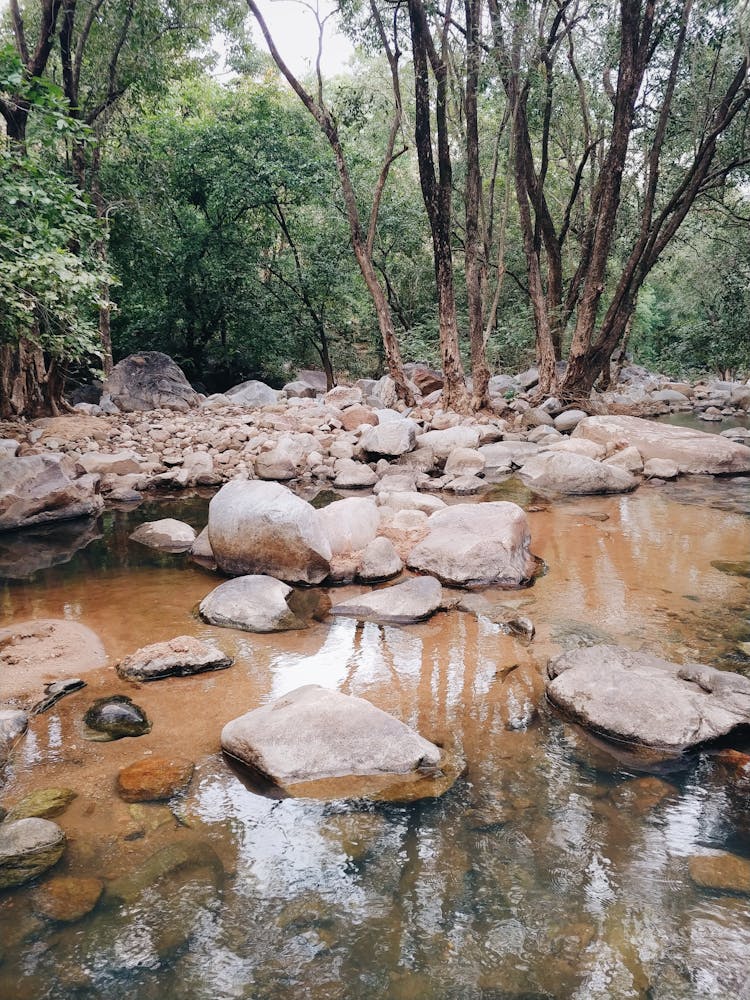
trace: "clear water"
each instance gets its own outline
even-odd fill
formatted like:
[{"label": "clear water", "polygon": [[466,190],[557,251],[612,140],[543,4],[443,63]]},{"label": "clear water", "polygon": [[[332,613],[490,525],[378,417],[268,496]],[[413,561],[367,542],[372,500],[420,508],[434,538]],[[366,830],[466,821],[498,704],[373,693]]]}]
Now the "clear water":
[{"label": "clear water", "polygon": [[[531,645],[505,634],[488,618],[447,612],[419,625],[395,628],[338,621],[272,637],[212,629],[195,618],[193,609],[217,579],[182,556],[161,556],[126,541],[135,524],[165,514],[165,504],[106,514],[92,538],[61,527],[27,545],[28,569],[45,561],[52,547],[56,562],[25,579],[6,579],[0,591],[1,624],[39,617],[65,617],[86,623],[101,636],[112,663],[141,645],[186,633],[213,637],[237,659],[229,671],[134,686],[120,680],[110,665],[87,676],[88,686],[36,719],[5,774],[0,801],[6,807],[32,789],[63,785],[79,794],[58,821],[68,834],[68,849],[54,874],[94,875],[110,886],[123,876],[138,878],[148,858],[165,849],[197,852],[195,860],[131,892],[126,901],[105,900],[81,922],[51,925],[34,912],[44,881],[0,896],[0,998],[269,998],[439,1000],[471,998],[750,998],[750,908],[748,896],[710,893],[690,883],[687,858],[715,847],[748,856],[749,790],[708,753],[685,760],[678,769],[652,775],[595,743],[554,715],[544,703],[542,671],[549,655],[576,644],[611,640],[680,660],[697,659],[743,670],[750,668],[742,643],[750,640],[750,580],[721,572],[711,563],[748,557],[747,480],[717,483],[703,479],[672,489],[644,487],[628,497],[592,498],[554,504],[527,497],[534,549],[549,569],[529,591],[486,593],[491,603],[518,608],[537,624]],[[408,804],[264,797],[231,771],[218,750],[221,725],[250,708],[309,681],[365,697],[464,757],[467,771],[444,797]],[[128,806],[115,795],[117,769],[148,754],[189,756],[198,766],[188,793],[170,803]],[[82,740],[81,716],[94,697],[126,693],[148,711],[154,730],[144,737],[103,744]],[[203,527],[206,500],[198,498],[169,504],[166,513]],[[220,860],[223,877],[205,860],[206,843]],[[17,555],[12,572],[24,576]]]}]

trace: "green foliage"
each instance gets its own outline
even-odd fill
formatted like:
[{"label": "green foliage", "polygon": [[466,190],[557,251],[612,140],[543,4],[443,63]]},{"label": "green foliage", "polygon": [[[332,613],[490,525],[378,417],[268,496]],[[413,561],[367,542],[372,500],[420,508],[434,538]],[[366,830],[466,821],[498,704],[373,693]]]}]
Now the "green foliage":
[{"label": "green foliage", "polygon": [[77,188],[56,168],[52,147],[68,136],[85,142],[85,129],[68,115],[60,90],[45,80],[27,79],[12,48],[0,49],[0,94],[18,94],[29,103],[43,122],[26,150],[7,145],[0,150],[0,318],[0,342],[14,342],[25,336],[57,358],[80,359],[96,351],[96,311],[101,285],[107,276],[94,251],[103,234],[90,206]]}]

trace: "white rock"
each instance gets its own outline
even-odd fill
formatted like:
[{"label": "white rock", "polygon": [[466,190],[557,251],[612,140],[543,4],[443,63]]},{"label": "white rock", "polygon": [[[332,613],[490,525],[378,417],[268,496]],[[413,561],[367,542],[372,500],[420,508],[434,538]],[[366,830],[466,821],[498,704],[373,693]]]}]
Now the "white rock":
[{"label": "white rock", "polygon": [[375,501],[371,498],[347,498],[334,502],[315,512],[318,523],[326,539],[333,557],[346,553],[358,552],[363,549],[376,537],[380,521],[379,512]]}]

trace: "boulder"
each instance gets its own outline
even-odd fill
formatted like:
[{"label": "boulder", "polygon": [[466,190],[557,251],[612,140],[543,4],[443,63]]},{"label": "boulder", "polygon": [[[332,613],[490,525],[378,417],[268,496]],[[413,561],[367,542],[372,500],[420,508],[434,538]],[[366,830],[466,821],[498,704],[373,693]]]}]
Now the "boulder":
[{"label": "boulder", "polygon": [[422,621],[428,618],[442,606],[442,587],[436,579],[428,576],[411,579],[377,591],[351,598],[332,607],[331,614],[335,616],[356,618],[361,621],[373,621],[385,624],[404,624]]},{"label": "boulder", "polygon": [[187,412],[192,407],[198,406],[200,398],[197,392],[191,387],[180,368],[168,355],[153,350],[134,354],[119,362],[113,369],[103,386],[102,397],[109,397],[121,411],[126,412],[165,409]]},{"label": "boulder", "polygon": [[337,459],[334,468],[335,478],[333,482],[334,489],[355,489],[372,487],[378,480],[377,474],[366,464],[357,462],[350,458]]},{"label": "boulder", "polygon": [[288,399],[295,398],[303,399],[315,397],[316,391],[314,387],[300,380],[296,380],[284,385],[282,390]]},{"label": "boulder", "polygon": [[520,587],[530,582],[537,567],[537,560],[530,554],[530,532],[525,512],[514,503],[500,501],[477,504],[457,504],[438,511],[428,518],[428,535],[411,550],[407,562],[411,569],[434,576],[444,584],[463,587],[485,586]]},{"label": "boulder", "polygon": [[362,434],[360,440],[361,447],[367,452],[378,456],[397,457],[410,452],[415,446],[418,425],[414,421],[404,418],[399,418],[366,429]]},{"label": "boulder", "polygon": [[545,451],[569,453],[583,455],[589,458],[599,461],[604,459],[606,455],[606,448],[602,445],[596,443],[582,438],[570,438],[566,437],[562,439],[545,445]]},{"label": "boulder", "polygon": [[391,540],[382,536],[374,539],[366,546],[362,552],[356,573],[357,579],[363,582],[376,582],[396,576],[403,570],[403,563]]},{"label": "boulder", "polygon": [[342,409],[349,406],[353,406],[361,404],[363,400],[363,396],[361,388],[354,386],[342,386],[337,386],[326,392],[323,398],[325,404]]},{"label": "boulder", "polygon": [[618,646],[599,645],[571,650],[549,660],[547,691],[548,699],[574,721],[602,736],[675,753],[715,740],[750,722],[750,678],[699,664],[675,664],[646,652],[635,652]]},{"label": "boulder", "polygon": [[170,518],[166,518],[155,521],[143,523],[128,536],[130,540],[151,548],[163,551],[176,553],[188,551],[196,540],[196,532],[192,527],[184,522]]},{"label": "boulder", "polygon": [[64,832],[56,823],[40,818],[27,818],[0,824],[0,890],[25,883],[55,865],[64,852],[66,840]]},{"label": "boulder", "polygon": [[375,413],[371,408],[361,405],[355,405],[349,407],[342,412],[341,419],[341,423],[346,431],[353,431],[364,425],[377,426],[379,422]]},{"label": "boulder", "polygon": [[[605,464],[614,466],[635,474],[639,474],[643,472],[643,461],[639,451],[631,445],[616,452],[608,458],[604,459]],[[594,442],[587,442],[586,439],[575,439],[582,443],[594,444]]]},{"label": "boulder", "polygon": [[[445,501],[435,496],[420,493],[412,490],[402,491],[397,490],[393,492],[384,487],[378,494],[378,505],[395,511],[406,510],[419,510],[429,515],[446,507]],[[387,487],[388,478],[380,481]]]},{"label": "boulder", "polygon": [[644,461],[654,458],[670,459],[676,463],[681,474],[715,474],[750,472],[750,448],[721,436],[688,428],[659,423],[632,416],[597,416],[588,417],[580,422],[573,433],[577,437],[583,437],[605,445],[623,442],[638,449]]},{"label": "boulder", "polygon": [[29,818],[35,818],[50,819],[62,814],[76,797],[77,793],[68,788],[44,788],[29,793],[8,810],[6,821],[11,821]]},{"label": "boulder", "polygon": [[522,441],[509,441],[500,442],[483,445],[479,448],[480,453],[484,456],[487,470],[508,469],[521,466],[532,456],[538,454],[541,449],[539,444]]},{"label": "boulder", "polygon": [[305,628],[307,623],[298,616],[288,602],[295,592],[285,583],[266,575],[245,575],[222,583],[205,597],[198,607],[201,617],[212,625],[234,628],[252,632],[265,633]]},{"label": "boulder", "polygon": [[233,660],[212,644],[187,635],[183,635],[170,640],[149,645],[140,649],[126,657],[116,665],[117,673],[126,680],[141,681],[151,681],[173,676],[186,676],[213,670],[224,669],[232,665]]},{"label": "boulder", "polygon": [[0,767],[7,759],[9,754],[17,740],[25,733],[28,726],[28,716],[26,712],[16,708],[0,708]]},{"label": "boulder", "polygon": [[190,555],[197,560],[214,563],[214,558],[210,543],[207,524],[198,535],[189,550]]},{"label": "boulder", "polygon": [[644,463],[643,470],[643,475],[648,478],[656,478],[666,480],[676,479],[679,474],[679,469],[676,462],[668,459],[659,459],[653,458]]},{"label": "boulder", "polygon": [[584,411],[576,409],[571,409],[562,412],[555,416],[553,422],[555,429],[563,433],[570,433],[587,415]]},{"label": "boulder", "polygon": [[465,449],[475,449],[479,446],[480,434],[479,428],[475,425],[469,426],[461,425],[440,430],[432,430],[418,436],[417,441],[417,446],[430,448],[435,458],[439,460],[446,460],[454,449],[460,448]]},{"label": "boulder", "polygon": [[297,477],[300,473],[305,457],[304,449],[289,435],[280,439],[275,447],[258,455],[255,461],[255,472],[258,477],[265,480],[289,480]]},{"label": "boulder", "polygon": [[135,762],[120,769],[117,779],[117,790],[120,797],[128,803],[167,800],[186,788],[192,779],[195,766],[193,762],[182,758],[162,758],[150,757]]},{"label": "boulder", "polygon": [[231,404],[252,408],[258,408],[268,405],[272,405],[278,402],[280,392],[257,380],[248,380],[225,391],[224,395],[230,400]]},{"label": "boulder", "polygon": [[359,552],[374,540],[378,532],[380,517],[375,500],[371,498],[346,498],[334,502],[316,512],[317,520],[328,542],[332,555],[337,556],[347,553]]},{"label": "boulder", "polygon": [[12,438],[0,438],[0,459],[12,458],[16,456],[19,448],[19,441]]},{"label": "boulder", "polygon": [[99,475],[120,475],[139,474],[143,473],[142,459],[133,450],[123,450],[110,454],[98,452],[88,452],[84,454],[76,461],[83,473]]},{"label": "boulder", "polygon": [[651,393],[651,398],[656,401],[665,403],[682,405],[687,404],[689,405],[690,401],[687,396],[683,392],[673,389],[668,389],[664,389],[655,391]]},{"label": "boulder", "polygon": [[486,463],[485,457],[478,449],[458,447],[451,451],[445,463],[444,471],[446,475],[457,476],[478,475],[484,471]]},{"label": "boulder", "polygon": [[94,477],[86,476],[73,480],[64,468],[64,456],[55,454],[6,458],[0,457],[0,532],[63,520],[99,514],[104,506],[103,500],[96,491],[97,483]]},{"label": "boulder", "polygon": [[236,480],[222,487],[209,504],[209,539],[217,565],[223,571],[231,575],[264,574],[290,582],[318,584],[328,575],[332,549],[312,506],[278,483]]},{"label": "boulder", "polygon": [[281,787],[305,781],[353,775],[400,774],[437,768],[441,760],[440,750],[401,722],[364,700],[314,685],[305,685],[268,704],[253,710],[225,725],[221,734],[221,745],[225,752]]},{"label": "boulder", "polygon": [[585,495],[630,492],[637,487],[638,481],[631,474],[624,470],[575,453],[555,452],[547,452],[530,458],[520,470],[519,475],[525,485],[537,492],[570,495]]}]

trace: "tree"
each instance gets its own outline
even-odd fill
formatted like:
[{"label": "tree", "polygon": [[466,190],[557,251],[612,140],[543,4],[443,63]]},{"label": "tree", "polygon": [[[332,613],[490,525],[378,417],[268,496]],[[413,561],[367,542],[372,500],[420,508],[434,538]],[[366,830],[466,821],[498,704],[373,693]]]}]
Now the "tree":
[{"label": "tree", "polygon": [[[514,171],[540,365],[540,392],[559,392],[566,401],[587,396],[600,374],[608,378],[610,358],[627,331],[643,283],[697,200],[723,184],[730,173],[749,161],[734,133],[745,129],[748,98],[748,61],[732,11],[722,3],[696,16],[690,0],[678,4],[645,0],[621,0],[616,33],[573,0],[529,4],[489,0],[496,60],[511,107],[515,148]],[[581,150],[564,199],[551,198],[550,146],[553,132],[556,86],[560,82],[563,53],[579,97],[583,127]],[[603,78],[610,102],[609,121],[591,97],[596,82],[582,72],[577,56],[593,29],[604,53],[615,57],[604,65]],[[622,229],[623,183],[636,162],[641,176],[632,181],[638,220],[625,238]],[[565,379],[558,388],[556,363],[565,330],[573,329]],[[618,238],[625,244],[617,273],[613,271],[613,249]],[[554,213],[554,202],[565,205],[562,215]],[[577,245],[569,252],[569,237],[576,235]],[[587,56],[589,70],[596,68],[596,59]],[[613,69],[617,74],[616,86],[611,83]]]},{"label": "tree", "polygon": [[249,8],[259,25],[276,65],[304,106],[316,121],[332,150],[344,200],[354,254],[372,300],[380,329],[388,372],[395,382],[398,396],[409,404],[414,401],[404,375],[401,354],[387,297],[381,284],[373,260],[373,248],[379,208],[391,165],[399,153],[394,151],[402,117],[397,74],[398,48],[392,49],[383,30],[382,41],[387,53],[394,81],[394,105],[392,121],[380,172],[372,197],[368,227],[364,229],[348,163],[340,137],[336,119],[324,102],[320,62],[323,40],[324,22],[318,20],[319,38],[317,69],[317,96],[313,96],[290,70],[278,50],[255,0],[247,0]]}]

